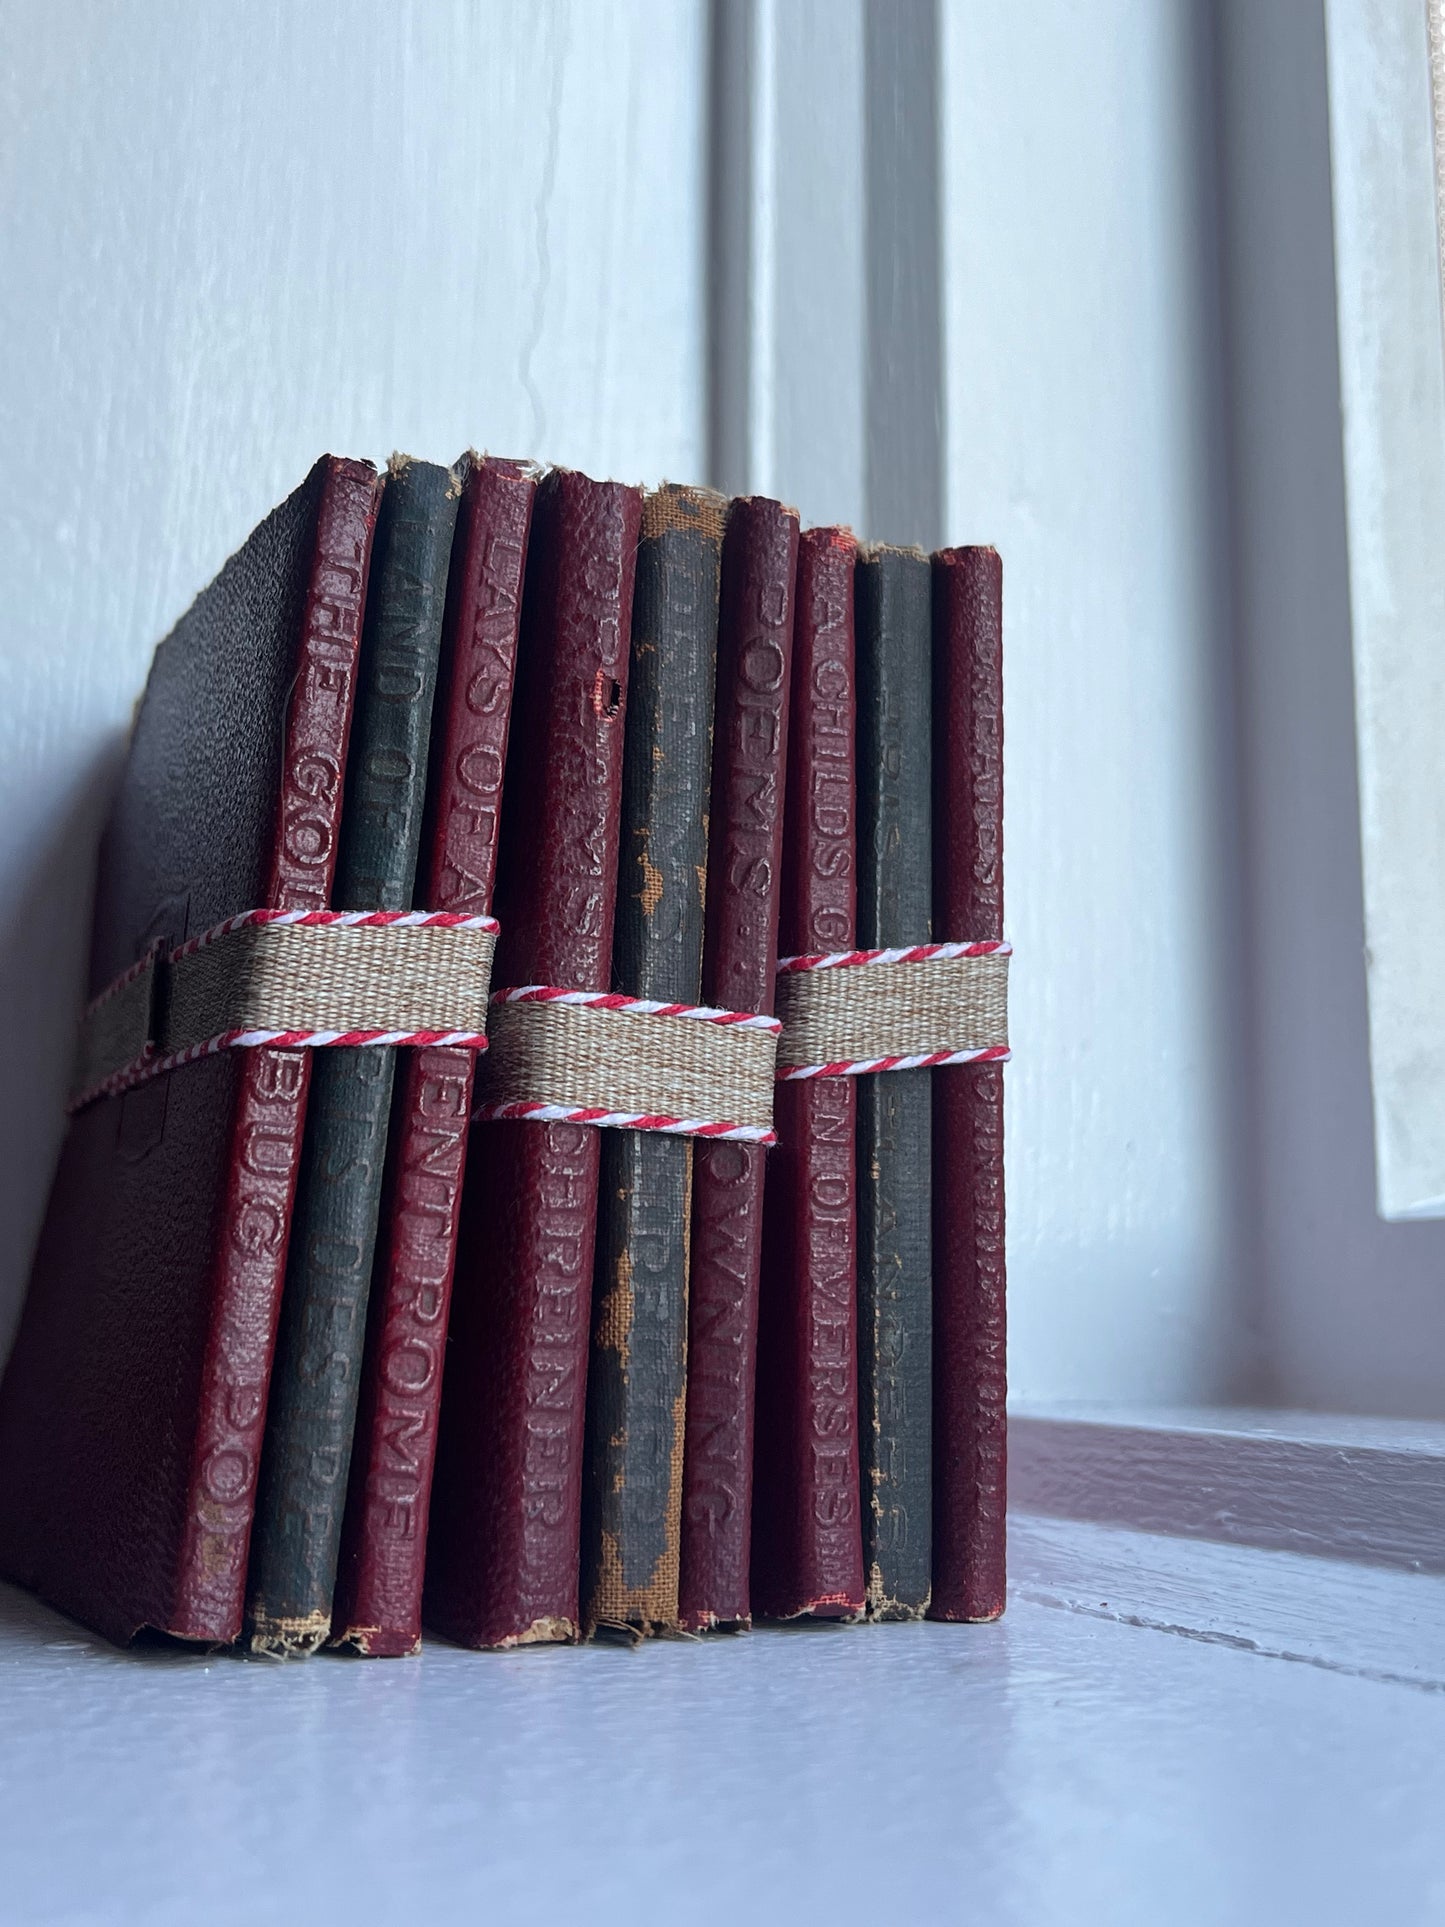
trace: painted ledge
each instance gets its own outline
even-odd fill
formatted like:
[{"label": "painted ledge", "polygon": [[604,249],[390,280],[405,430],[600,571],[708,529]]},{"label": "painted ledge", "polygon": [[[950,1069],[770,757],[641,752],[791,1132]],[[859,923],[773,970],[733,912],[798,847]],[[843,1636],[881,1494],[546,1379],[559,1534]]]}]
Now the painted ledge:
[{"label": "painted ledge", "polygon": [[1420,1573],[1445,1575],[1445,1424],[1241,1409],[1152,1409],[1073,1406],[1015,1409],[1010,1418],[1009,1497],[1010,1512],[1128,1528],[1133,1531],[1332,1559]]}]

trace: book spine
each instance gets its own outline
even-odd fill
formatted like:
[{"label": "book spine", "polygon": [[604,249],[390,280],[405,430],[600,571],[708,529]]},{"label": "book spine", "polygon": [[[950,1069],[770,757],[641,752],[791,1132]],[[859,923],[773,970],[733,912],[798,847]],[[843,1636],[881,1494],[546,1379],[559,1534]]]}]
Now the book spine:
[{"label": "book spine", "polygon": [[[602,1134],[597,1258],[589,1380],[583,1526],[583,1615],[586,1631],[609,1625],[659,1631],[677,1628],[692,1143],[660,1134],[610,1130]],[[710,779],[720,555],[726,503],[711,493],[668,486],[650,495],[644,503],[634,602],[622,796],[622,851],[613,945],[612,988],[649,999],[696,1004],[701,995],[707,800]]]},{"label": "book spine", "polygon": [[[1002,1071],[996,1066],[942,1068],[934,1074],[934,1494],[932,1619],[991,1620],[1005,1609],[1006,1338]],[[934,930],[945,940],[1001,940],[1003,933],[1003,741],[1000,559],[991,548],[940,551],[933,559],[934,847]]]},{"label": "book spine", "polygon": [[[372,1656],[412,1653],[420,1643],[424,1556],[475,1065],[473,1052],[430,1047],[400,1053],[346,1511],[332,1618],[332,1639]],[[528,471],[516,463],[475,459],[468,469],[455,533],[430,771],[428,807],[416,896],[423,908],[468,915],[491,910],[525,563],[535,484]]]},{"label": "book spine", "polygon": [[[440,1631],[468,1646],[501,1646],[578,1636],[582,1456],[600,1133],[584,1125],[497,1121],[475,1127],[463,1204],[427,1557],[424,1617]],[[631,619],[641,491],[555,471],[538,488],[525,590],[496,907],[501,926],[494,976],[499,987],[535,982],[605,990],[610,972]]]},{"label": "book spine", "polygon": [[[389,1048],[323,1050],[313,1065],[259,1483],[248,1580],[247,1633],[251,1650],[286,1657],[314,1651],[328,1635],[360,1372],[396,1053]],[[427,754],[449,559],[460,482],[444,468],[394,458],[377,522],[333,891],[334,906],[350,910],[410,909],[425,796]]]},{"label": "book spine", "polygon": [[[766,1187],[758,1346],[755,1499],[750,1578],[754,1611],[766,1617],[857,1617],[864,1606],[858,1443],[855,1080],[841,1076],[780,1085],[774,1105],[778,1144],[770,1157]],[[857,893],[855,742],[854,538],[844,529],[804,532],[799,546],[779,944],[784,954],[849,949],[855,945]]]},{"label": "book spine", "polygon": [[[932,1482],[932,1387],[931,1072],[916,1069],[857,1079],[860,1447],[868,1614],[883,1619],[919,1618],[929,1603],[931,1580]],[[860,560],[857,575],[859,945],[889,947],[927,942],[931,936],[931,570],[922,553],[879,547]]]},{"label": "book spine", "polygon": [[[743,498],[729,510],[722,555],[703,981],[704,1002],[732,1009],[771,1013],[774,997],[798,522],[795,512],[765,498]],[[683,1628],[694,1631],[750,1624],[749,1557],[751,1526],[755,1370],[765,1151],[756,1145],[701,1140],[694,1149],[679,1613]]]},{"label": "book spine", "polygon": [[[305,1114],[309,1067],[307,1053],[259,1049],[243,1053],[226,1186],[221,1200],[211,1302],[215,1309],[201,1363],[198,1419],[192,1449],[186,1523],[166,1630],[182,1638],[230,1643],[242,1630],[246,1574],[275,1334],[285,1269],[288,1226]],[[312,565],[300,620],[296,684],[287,715],[267,908],[326,908],[334,874],[343,780],[379,484],[370,465],[330,458],[322,473]]]}]

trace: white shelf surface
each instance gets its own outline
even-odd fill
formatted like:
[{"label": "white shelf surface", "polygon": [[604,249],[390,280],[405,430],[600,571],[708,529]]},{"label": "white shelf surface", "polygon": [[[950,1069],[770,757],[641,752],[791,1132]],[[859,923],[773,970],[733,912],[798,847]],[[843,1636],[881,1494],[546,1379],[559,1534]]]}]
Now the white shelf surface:
[{"label": "white shelf surface", "polygon": [[1445,1578],[1049,1519],[1015,1521],[1010,1614],[996,1627],[917,1626],[760,1632],[744,1639],[480,1656],[433,1644],[414,1662],[315,1661],[286,1667],[217,1656],[113,1653],[20,1593],[0,1587],[0,1911],[8,1922],[527,1921],[660,1922],[987,1921],[991,1927],[1201,1927],[1445,1920]]}]

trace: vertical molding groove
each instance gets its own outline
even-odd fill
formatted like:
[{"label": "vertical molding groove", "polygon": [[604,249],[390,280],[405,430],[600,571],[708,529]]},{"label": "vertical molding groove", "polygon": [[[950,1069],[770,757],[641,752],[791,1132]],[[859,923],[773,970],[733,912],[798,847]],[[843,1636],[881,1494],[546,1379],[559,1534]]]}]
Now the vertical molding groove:
[{"label": "vertical molding groove", "polygon": [[943,523],[943,375],[939,195],[938,0],[711,0],[709,245],[709,478],[727,492],[772,492],[796,503],[806,522],[846,521],[866,537],[937,544]]},{"label": "vertical molding groove", "polygon": [[944,540],[943,463],[945,394],[941,261],[939,47],[938,0],[875,0],[865,9],[867,344],[865,423],[866,520],[871,538],[935,548]]}]

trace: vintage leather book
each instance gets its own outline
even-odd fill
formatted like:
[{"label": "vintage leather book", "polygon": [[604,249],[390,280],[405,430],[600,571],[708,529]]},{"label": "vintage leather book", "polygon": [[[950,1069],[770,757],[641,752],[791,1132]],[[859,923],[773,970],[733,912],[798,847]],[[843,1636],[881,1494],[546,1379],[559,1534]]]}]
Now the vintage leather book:
[{"label": "vintage leather book", "polygon": [[[933,1106],[934,1368],[934,1506],[932,1619],[991,1620],[1004,1610],[1006,1478],[1006,1350],[1002,1070],[996,1064],[935,1069]],[[1003,734],[1000,558],[988,547],[939,551],[933,559],[934,662],[934,932],[943,940],[1001,940],[1003,933]]]},{"label": "vintage leather book", "polygon": [[[405,1050],[398,1065],[345,1520],[332,1615],[332,1641],[373,1656],[413,1653],[420,1643],[424,1558],[448,1319],[476,1060],[469,1050],[434,1047]],[[468,915],[491,911],[525,562],[536,483],[528,466],[475,456],[468,464],[455,533],[430,762],[429,795],[415,898],[418,907]]]},{"label": "vintage leather book", "polygon": [[[578,1637],[582,1459],[600,1146],[598,1129],[582,1123],[505,1120],[478,1124],[469,1147],[428,1545],[424,1614],[428,1624],[465,1645],[491,1647]],[[630,634],[641,490],[564,471],[550,473],[538,489],[527,569],[496,899],[501,928],[493,976],[498,988],[535,984],[605,991],[610,976]]]},{"label": "vintage leather book", "polygon": [[[774,996],[798,525],[795,511],[762,497],[738,499],[729,510],[722,559],[703,979],[703,1002],[731,1009],[772,1013]],[[687,1631],[746,1627],[751,1619],[749,1584],[757,1316],[765,1159],[774,1153],[743,1142],[699,1141],[694,1148],[680,1602],[680,1621]]]},{"label": "vintage leather book", "polygon": [[[658,1133],[609,1129],[602,1134],[597,1261],[589,1380],[583,1527],[583,1617],[587,1631],[608,1626],[660,1631],[677,1628],[692,1141]],[[727,502],[710,492],[667,485],[644,501],[634,602],[622,800],[622,853],[612,952],[612,988],[632,996],[694,1004],[700,1000],[720,556]]]},{"label": "vintage leather book", "polygon": [[[837,1076],[778,1083],[775,1099],[776,1144],[768,1161],[759,1318],[751,1587],[754,1612],[764,1617],[858,1617],[865,1606],[858,1439],[856,1203],[856,1079]],[[857,862],[854,537],[844,528],[805,531],[798,556],[779,943],[784,955],[850,950],[856,942]]]},{"label": "vintage leather book", "polygon": [[[355,1415],[396,1056],[394,1048],[324,1049],[314,1062],[272,1379],[248,1574],[247,1639],[252,1651],[282,1657],[313,1652],[328,1636]],[[459,478],[443,466],[393,457],[377,518],[332,902],[341,910],[410,910],[426,788],[427,756]]]},{"label": "vintage leather book", "polygon": [[[229,1642],[240,1636],[254,1496],[310,1066],[305,1051],[223,1049],[79,1112],[64,1144],[19,1332],[0,1394],[0,1571],[118,1643],[149,1627],[194,1641]],[[264,521],[158,648],[101,848],[89,982],[95,996],[159,938],[174,943],[249,908],[326,908],[330,892],[378,481],[370,465],[323,458],[299,490]]]},{"label": "vintage leather book", "polygon": [[[857,1081],[859,1382],[864,1561],[869,1617],[907,1619],[922,1616],[931,1596],[932,1410],[931,1075],[925,1068],[861,1077]],[[861,557],[857,572],[859,946],[890,947],[927,942],[931,934],[931,571],[922,552],[878,546]]]}]

